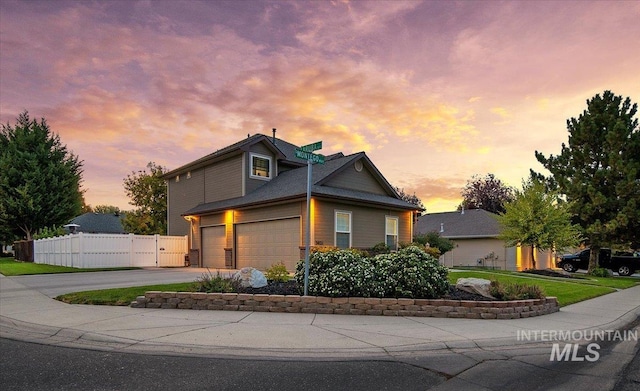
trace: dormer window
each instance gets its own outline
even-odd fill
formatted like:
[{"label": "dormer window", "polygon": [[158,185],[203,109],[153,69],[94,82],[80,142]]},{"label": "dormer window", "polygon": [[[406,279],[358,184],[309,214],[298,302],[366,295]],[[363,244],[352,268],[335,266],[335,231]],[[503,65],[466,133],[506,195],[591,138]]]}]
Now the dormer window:
[{"label": "dormer window", "polygon": [[268,156],[256,154],[251,153],[250,156],[251,165],[250,170],[250,176],[251,178],[268,180],[272,178],[272,158]]}]

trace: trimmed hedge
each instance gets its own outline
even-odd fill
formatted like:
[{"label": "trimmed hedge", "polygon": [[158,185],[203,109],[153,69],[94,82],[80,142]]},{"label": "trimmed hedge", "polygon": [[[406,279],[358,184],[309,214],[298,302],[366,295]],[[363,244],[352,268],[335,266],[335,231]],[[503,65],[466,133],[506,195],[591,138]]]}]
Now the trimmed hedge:
[{"label": "trimmed hedge", "polygon": [[[441,297],[448,291],[447,269],[439,264],[437,259],[415,246],[410,246],[393,253],[378,255],[374,257],[366,257],[360,251],[332,249],[314,252],[310,255],[309,268],[309,295],[335,297],[375,297],[420,298],[429,299]],[[295,278],[300,286],[304,286],[304,260],[297,263]]]}]

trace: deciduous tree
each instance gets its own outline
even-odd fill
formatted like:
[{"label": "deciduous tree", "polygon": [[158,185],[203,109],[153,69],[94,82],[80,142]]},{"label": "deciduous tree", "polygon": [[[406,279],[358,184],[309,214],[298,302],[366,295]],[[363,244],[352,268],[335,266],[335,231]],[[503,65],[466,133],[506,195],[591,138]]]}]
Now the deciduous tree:
[{"label": "deciduous tree", "polygon": [[567,128],[569,133],[568,146],[563,143],[560,154],[547,157],[536,150],[536,158],[551,174],[550,183],[554,184],[570,203],[572,212],[578,222],[583,228],[592,250],[589,265],[589,272],[598,266],[599,248],[606,245],[623,244],[638,247],[640,240],[640,132],[636,116],[637,110],[637,103],[632,104],[630,98],[625,99],[606,90],[602,95],[598,94],[587,101],[587,108],[579,117],[567,120]]},{"label": "deciduous tree", "polygon": [[0,199],[1,205],[0,231],[9,232],[18,237],[32,238],[33,233],[42,228],[57,225],[62,225],[80,213],[82,206],[82,192],[80,186],[82,178],[82,162],[62,144],[59,136],[51,131],[44,118],[39,121],[30,119],[28,112],[25,111],[18,116],[15,126],[3,125],[0,134]]},{"label": "deciduous tree", "polygon": [[122,213],[122,212],[119,207],[111,205],[97,205],[93,210],[94,213],[107,214],[113,214],[118,215]]},{"label": "deciduous tree", "polygon": [[402,200],[409,203],[413,204],[419,208],[425,210],[426,210],[420,198],[415,195],[415,193],[412,195],[405,192],[403,188],[395,187],[394,188]]},{"label": "deciduous tree", "polygon": [[494,174],[489,173],[484,177],[475,175],[467,183],[461,194],[463,198],[462,203],[459,208],[472,209],[482,209],[497,214],[503,213],[505,203],[514,199],[514,189],[495,177]]},{"label": "deciduous tree", "polygon": [[166,182],[161,176],[166,172],[165,168],[153,162],[147,164],[148,173],[145,169],[133,172],[124,179],[124,186],[127,196],[131,199],[130,204],[138,208],[132,212],[127,213],[123,221],[123,225],[127,232],[139,234],[166,234],[167,230],[167,187]]},{"label": "deciduous tree", "polygon": [[531,257],[534,269],[536,268],[535,249],[543,250],[554,249],[559,250],[579,244],[581,231],[579,227],[571,223],[571,215],[568,209],[568,204],[561,202],[557,193],[547,191],[543,183],[535,179],[530,179],[527,183],[523,183],[523,191],[515,191],[515,199],[505,204],[505,213],[496,217],[502,228],[499,238],[505,241],[507,246],[526,245],[531,246]]}]

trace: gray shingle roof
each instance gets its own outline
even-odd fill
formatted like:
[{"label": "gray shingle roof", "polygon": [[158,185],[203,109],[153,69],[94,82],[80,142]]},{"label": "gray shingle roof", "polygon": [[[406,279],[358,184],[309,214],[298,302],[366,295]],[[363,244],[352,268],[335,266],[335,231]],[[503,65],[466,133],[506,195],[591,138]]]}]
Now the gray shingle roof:
[{"label": "gray shingle roof", "polygon": [[[493,237],[498,236],[501,231],[498,221],[495,218],[496,215],[481,209],[474,209],[472,210],[465,210],[464,214],[459,211],[453,212],[433,213],[420,216],[416,224],[415,229],[416,233],[439,232],[442,237],[447,238],[470,238]],[[440,231],[443,227],[443,232]]]},{"label": "gray shingle roof", "polygon": [[121,221],[124,216],[123,213],[117,216],[113,214],[103,214],[90,212],[76,217],[69,222],[72,224],[76,224],[80,226],[76,229],[77,232],[92,233],[106,233],[121,234],[126,233],[124,229]]},{"label": "gray shingle roof", "polygon": [[[184,215],[194,215],[219,211],[230,208],[244,207],[278,201],[305,197],[307,189],[307,165],[281,173],[270,181],[245,196],[199,205],[185,212]],[[326,178],[359,159],[368,159],[364,152],[328,160],[322,165],[317,164],[313,166],[312,178],[313,182],[311,195],[352,200],[402,209],[415,210],[415,206],[395,197],[333,187],[325,186],[319,184]],[[368,162],[376,172],[375,166]]]},{"label": "gray shingle roof", "polygon": [[275,139],[275,145],[273,142],[273,138],[262,134],[254,134],[254,135],[223,148],[201,158],[169,171],[162,176],[165,178],[169,178],[175,175],[207,164],[221,158],[225,155],[229,154],[238,153],[259,142],[268,141],[267,145],[277,154],[279,159],[299,165],[302,163],[299,159],[295,158],[295,150],[297,146],[278,138]]}]

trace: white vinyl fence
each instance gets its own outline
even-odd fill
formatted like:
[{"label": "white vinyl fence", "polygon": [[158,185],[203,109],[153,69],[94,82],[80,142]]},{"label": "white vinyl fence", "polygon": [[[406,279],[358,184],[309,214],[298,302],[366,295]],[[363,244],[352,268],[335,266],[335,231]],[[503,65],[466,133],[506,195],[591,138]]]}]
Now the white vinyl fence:
[{"label": "white vinyl fence", "polygon": [[187,236],[136,235],[132,234],[95,234],[79,233],[52,238],[34,240],[34,262],[37,263],[82,268],[140,267],[176,267],[185,266],[185,255],[188,251]]}]

